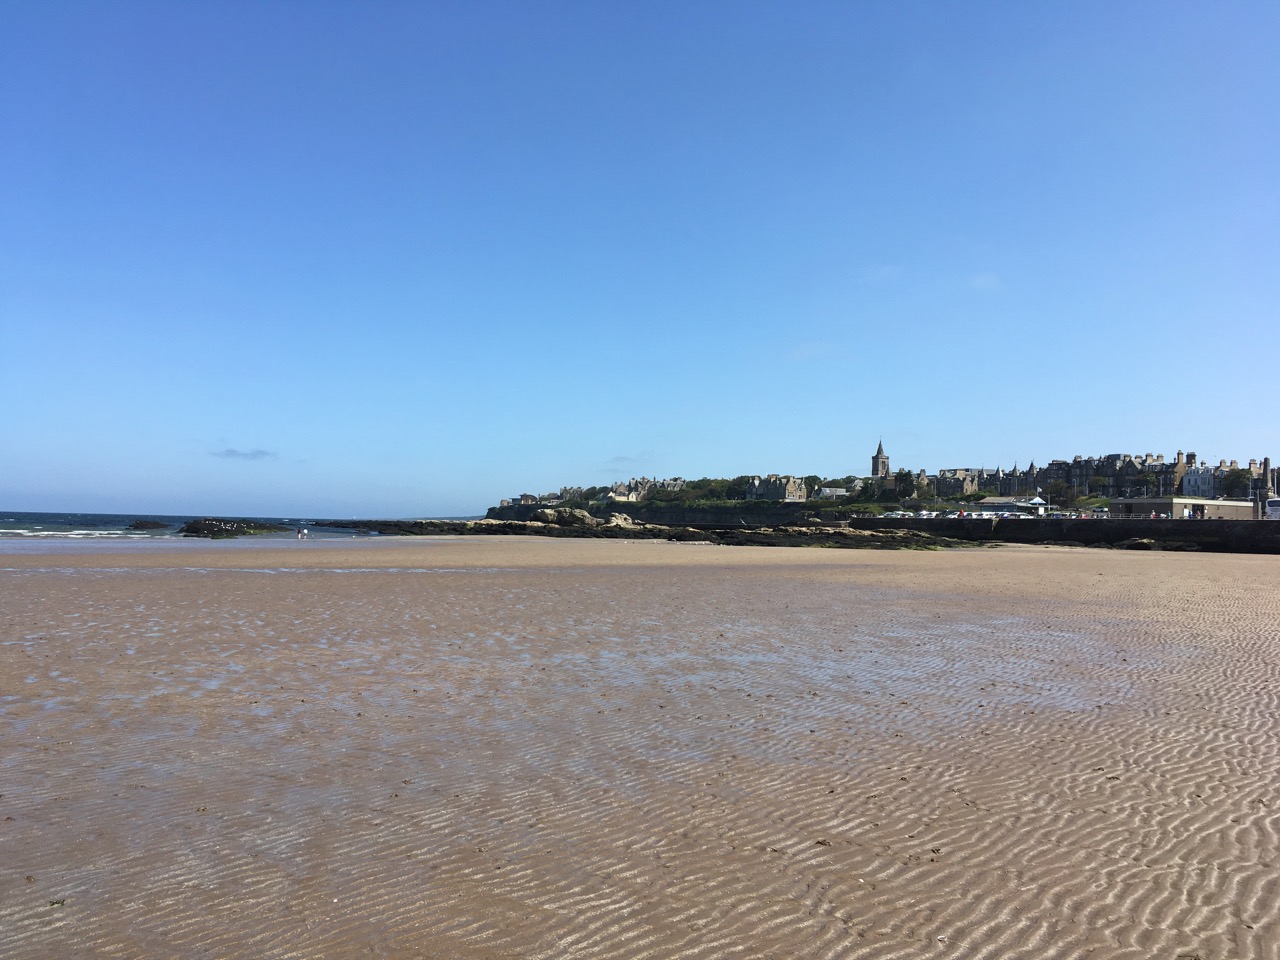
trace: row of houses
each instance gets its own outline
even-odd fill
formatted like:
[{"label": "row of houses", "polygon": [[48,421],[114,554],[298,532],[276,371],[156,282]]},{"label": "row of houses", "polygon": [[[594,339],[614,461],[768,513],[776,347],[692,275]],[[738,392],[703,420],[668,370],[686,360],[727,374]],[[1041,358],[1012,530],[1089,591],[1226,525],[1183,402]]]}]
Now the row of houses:
[{"label": "row of houses", "polygon": [[[681,478],[659,479],[641,477],[615,483],[598,496],[603,499],[615,502],[637,502],[648,498],[658,491],[678,491],[684,488],[686,481]],[[551,506],[568,500],[581,500],[587,492],[586,488],[566,486],[555,492],[538,495],[523,493],[517,497],[502,500],[500,505],[505,506],[512,504],[540,504]]]},{"label": "row of houses", "polygon": [[[805,481],[795,477],[770,474],[750,478],[743,496],[746,500],[789,501],[803,501],[810,497]],[[615,483],[599,495],[599,499],[615,502],[640,502],[659,492],[678,492],[686,486],[684,478],[658,479],[641,477]],[[536,495],[525,493],[516,498],[500,501],[504,507],[513,503],[553,505],[568,500],[581,500],[587,491],[581,487],[562,487],[559,492]],[[826,492],[834,496],[843,497],[848,494],[845,488]]]},{"label": "row of houses", "polygon": [[1117,498],[1182,496],[1209,499],[1227,496],[1255,500],[1276,489],[1277,477],[1268,460],[1251,459],[1245,466],[1236,460],[1220,460],[1216,465],[1199,461],[1196,454],[1179,451],[1173,460],[1167,460],[1163,454],[1110,454],[1100,457],[1077,456],[1070,460],[1054,460],[1041,468],[1033,464],[1022,470],[956,468],[939,471],[930,481],[937,496],[952,497],[991,491],[1000,496],[1030,496],[1055,486],[1073,498],[1083,496]]},{"label": "row of houses", "polygon": [[[770,474],[751,478],[743,497],[750,500],[799,501],[810,499],[838,499],[859,494],[867,481],[895,490],[903,477],[910,477],[910,489],[897,492],[903,500],[922,495],[950,498],[981,494],[1028,500],[1043,492],[1070,499],[1086,496],[1119,499],[1183,497],[1208,500],[1226,498],[1257,501],[1273,495],[1280,483],[1280,472],[1272,468],[1270,458],[1249,460],[1243,467],[1238,460],[1220,460],[1216,465],[1199,460],[1196,453],[1179,451],[1171,461],[1162,454],[1112,454],[1096,457],[1075,456],[1072,460],[1053,460],[1040,468],[1032,462],[1026,469],[944,468],[931,475],[924,470],[893,473],[881,441],[871,459],[871,473],[866,481],[855,479],[840,486],[823,486],[810,490],[803,479],[789,475]],[[600,498],[628,503],[644,500],[660,491],[680,491],[687,483],[682,478],[658,479],[641,477],[613,484]],[[563,487],[558,493],[524,494],[501,503],[551,503],[582,498],[582,487]]]},{"label": "row of houses", "polygon": [[[931,476],[924,469],[912,474],[914,492],[927,489],[937,497],[950,498],[986,493],[1007,498],[1029,498],[1054,488],[1070,499],[1085,496],[1118,498],[1182,496],[1209,499],[1231,496],[1255,501],[1276,490],[1280,480],[1268,459],[1251,459],[1245,467],[1236,460],[1220,460],[1216,465],[1198,459],[1196,453],[1179,451],[1171,461],[1162,454],[1112,454],[1096,457],[1075,456],[1072,460],[1053,460],[1041,468],[1032,463],[1026,468],[1012,470],[963,467],[941,469]],[[893,489],[901,476],[893,473],[881,441],[871,459],[871,478]]]}]

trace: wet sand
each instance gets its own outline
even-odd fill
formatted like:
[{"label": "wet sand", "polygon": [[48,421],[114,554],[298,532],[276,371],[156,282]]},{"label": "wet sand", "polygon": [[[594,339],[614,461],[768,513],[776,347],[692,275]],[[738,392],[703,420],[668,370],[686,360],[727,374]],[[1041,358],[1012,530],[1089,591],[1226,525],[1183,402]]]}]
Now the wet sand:
[{"label": "wet sand", "polygon": [[897,553],[480,537],[476,539],[196,543],[0,553],[0,957],[447,958],[1280,958],[1280,557],[1141,553],[1026,547]]}]

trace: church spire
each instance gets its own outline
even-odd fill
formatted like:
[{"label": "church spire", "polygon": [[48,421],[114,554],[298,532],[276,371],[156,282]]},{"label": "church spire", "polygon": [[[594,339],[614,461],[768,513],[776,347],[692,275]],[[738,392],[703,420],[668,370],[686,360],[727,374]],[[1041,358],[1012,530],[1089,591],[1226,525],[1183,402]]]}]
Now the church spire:
[{"label": "church spire", "polygon": [[876,478],[887,478],[889,475],[889,459],[885,453],[883,447],[882,439],[877,448],[876,454],[872,457],[871,466],[871,475]]}]

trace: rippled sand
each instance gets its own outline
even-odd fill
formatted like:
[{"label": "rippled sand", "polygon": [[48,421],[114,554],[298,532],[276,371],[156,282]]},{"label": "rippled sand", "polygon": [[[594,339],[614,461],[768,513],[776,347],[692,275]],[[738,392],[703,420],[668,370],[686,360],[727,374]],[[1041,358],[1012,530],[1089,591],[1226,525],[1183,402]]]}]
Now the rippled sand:
[{"label": "rippled sand", "polygon": [[480,538],[476,540],[194,544],[0,557],[0,957],[789,958],[1280,958],[1280,558],[1022,548],[896,553]]}]

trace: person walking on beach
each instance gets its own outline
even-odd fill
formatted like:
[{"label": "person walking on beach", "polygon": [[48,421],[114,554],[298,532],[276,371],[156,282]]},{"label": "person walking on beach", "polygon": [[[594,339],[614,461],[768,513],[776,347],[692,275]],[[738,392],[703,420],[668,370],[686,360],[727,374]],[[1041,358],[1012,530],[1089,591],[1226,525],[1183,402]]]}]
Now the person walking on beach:
[{"label": "person walking on beach", "polygon": [[301,540],[303,537],[303,528],[298,526],[296,534],[298,540]]}]

